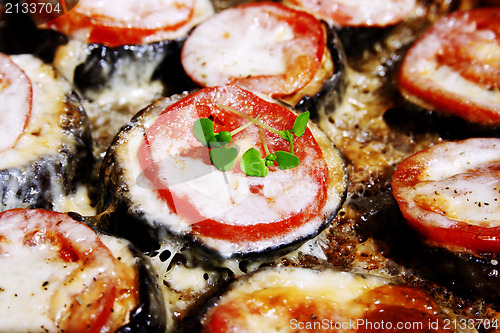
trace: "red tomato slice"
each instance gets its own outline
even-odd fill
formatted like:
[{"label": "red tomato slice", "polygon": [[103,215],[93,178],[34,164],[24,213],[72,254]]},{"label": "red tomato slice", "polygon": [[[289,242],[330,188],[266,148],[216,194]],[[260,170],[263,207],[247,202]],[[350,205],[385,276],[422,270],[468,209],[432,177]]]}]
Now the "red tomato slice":
[{"label": "red tomato slice", "polygon": [[412,227],[419,232],[426,242],[434,246],[445,247],[452,251],[464,251],[475,254],[500,251],[500,221],[498,213],[500,209],[500,157],[500,139],[470,139],[457,142],[441,143],[411,156],[401,163],[395,173],[392,181],[393,193],[404,216]]},{"label": "red tomato slice", "polygon": [[312,0],[284,0],[284,4],[310,13],[318,18],[327,22],[330,26],[351,27],[384,27],[396,24],[408,16],[415,7],[417,1],[413,0],[377,0],[373,1],[359,0],[324,0],[320,1]]},{"label": "red tomato slice", "polygon": [[438,60],[441,65],[447,65],[458,71],[461,75],[467,79],[483,85],[489,89],[500,89],[500,23],[497,18],[500,14],[500,9],[493,10],[481,9],[459,17],[462,24],[460,28],[449,31],[440,31],[440,33],[445,33],[443,44],[443,52],[438,55]]},{"label": "red tomato slice", "polygon": [[173,31],[187,23],[193,15],[194,9],[194,0],[164,0],[144,2],[129,0],[119,2],[92,0],[80,0],[74,8],[62,16],[48,22],[47,26],[75,38],[83,39],[89,43],[97,43],[112,47],[127,44],[141,44],[150,36],[163,31]]},{"label": "red tomato slice", "polygon": [[[324,332],[430,332],[448,332],[453,330],[445,329],[446,315],[437,305],[435,301],[421,289],[402,285],[392,285],[388,280],[380,279],[368,275],[363,277],[348,273],[331,270],[325,270],[311,273],[302,268],[281,267],[259,271],[230,285],[227,291],[221,295],[201,317],[202,332]],[[433,323],[433,327],[429,327],[429,323]]]},{"label": "red tomato slice", "polygon": [[[446,321],[443,320],[441,311],[433,299],[427,295],[420,289],[403,285],[384,285],[368,291],[353,302],[358,304],[362,304],[366,306],[365,312],[358,322],[359,324],[357,333],[394,332],[430,332],[451,332],[454,330],[446,326]],[[431,322],[433,326],[430,327]]]},{"label": "red tomato slice", "polygon": [[[0,256],[14,256],[27,250],[35,257],[42,256],[50,265],[55,281],[48,281],[43,284],[57,284],[48,307],[49,315],[58,328],[66,332],[94,332],[113,331],[124,324],[129,312],[137,305],[137,291],[135,277],[128,272],[129,268],[124,268],[122,263],[116,259],[91,228],[74,220],[65,214],[42,210],[31,210],[15,209],[0,213]],[[33,277],[33,283],[43,283],[38,281],[36,273]],[[8,278],[7,270],[3,270],[4,277]],[[20,257],[19,266],[25,265]],[[20,248],[25,248],[21,252],[15,251]],[[26,267],[28,275],[30,267]]]},{"label": "red tomato slice", "polygon": [[431,109],[461,117],[469,121],[486,125],[496,125],[500,123],[500,25],[497,20],[500,15],[500,8],[481,8],[468,11],[455,12],[440,20],[417,41],[408,52],[403,62],[399,77],[400,90],[409,99]]},{"label": "red tomato slice", "polygon": [[260,2],[242,5],[223,11],[202,23],[190,34],[183,47],[181,58],[186,73],[201,86],[206,87],[229,83],[236,84],[250,90],[264,93],[276,98],[291,95],[304,87],[312,80],[319,68],[325,51],[325,32],[322,23],[311,15],[288,8],[278,3]]},{"label": "red tomato slice", "polygon": [[[248,122],[246,118],[225,110],[218,105],[228,106],[253,117],[257,117],[266,124],[278,130],[291,129],[296,116],[289,110],[277,104],[265,101],[253,94],[235,86],[228,85],[200,90],[166,109],[149,129],[138,153],[140,163],[145,175],[153,184],[157,192],[166,202],[172,211],[184,219],[192,235],[238,243],[256,242],[293,233],[317,217],[325,203],[327,194],[328,168],[318,145],[309,129],[300,137],[294,140],[295,154],[302,161],[298,167],[287,170],[280,170],[274,166],[266,177],[247,177],[239,168],[239,159],[248,148],[255,147],[265,156],[258,126],[253,125],[233,136],[232,144],[240,150],[238,160],[231,171],[224,172],[217,170],[208,162],[208,149],[201,153],[204,148],[193,134],[193,124],[199,118],[212,118],[215,124],[215,131],[232,131]],[[263,130],[270,151],[284,150],[289,151],[289,144],[276,134]]]},{"label": "red tomato slice", "polygon": [[9,56],[0,53],[0,139],[0,152],[12,148],[24,132],[30,117],[32,105],[32,97],[33,93],[31,80],[26,75],[23,70],[14,63]]},{"label": "red tomato slice", "polygon": [[[279,287],[277,288],[267,288],[243,295],[231,301],[218,305],[209,319],[204,322],[202,332],[224,333],[262,331],[272,328],[276,331],[290,331],[290,326],[296,323],[304,326],[313,322],[322,323],[320,327],[322,332],[340,332],[332,325],[326,325],[330,323],[348,323],[349,319],[340,312],[330,300],[312,296],[305,292],[302,292],[296,288]],[[306,327],[302,327],[306,331],[310,331]],[[351,332],[346,329],[341,332]]]}]

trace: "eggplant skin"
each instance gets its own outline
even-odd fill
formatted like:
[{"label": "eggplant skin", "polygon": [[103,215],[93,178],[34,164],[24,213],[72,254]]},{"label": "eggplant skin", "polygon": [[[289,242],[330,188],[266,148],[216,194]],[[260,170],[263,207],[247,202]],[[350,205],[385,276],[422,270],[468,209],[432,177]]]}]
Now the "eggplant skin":
[{"label": "eggplant skin", "polygon": [[[92,92],[96,92],[105,88],[116,74],[121,71],[119,66],[128,66],[127,71],[127,76],[136,77],[138,82],[159,80],[163,83],[165,96],[179,93],[192,87],[192,81],[183,70],[180,61],[180,54],[185,38],[178,39],[170,40],[141,45],[126,45],[114,47],[109,47],[99,44],[92,44],[87,46],[88,55],[83,63],[76,66],[74,73],[74,83],[77,89],[88,99],[92,100]],[[151,65],[155,66],[152,77],[144,77],[145,74],[143,66],[134,66],[130,67],[130,64],[136,64]]]},{"label": "eggplant skin", "polygon": [[357,57],[361,56],[364,50],[372,48],[377,42],[383,40],[386,36],[390,34],[394,27],[343,27],[341,28],[332,28],[337,32],[342,43],[345,47],[348,56],[353,57]]},{"label": "eggplant skin", "polygon": [[97,203],[96,211],[102,215],[99,221],[99,226],[111,233],[129,240],[143,252],[152,252],[160,247],[160,241],[158,238],[158,230],[152,226],[142,212],[138,209],[133,208],[133,202],[129,192],[129,186],[125,178],[123,166],[119,163],[118,159],[117,146],[122,140],[126,140],[128,133],[134,131],[141,131],[145,134],[146,130],[143,124],[148,114],[158,115],[167,107],[187,95],[187,93],[173,96],[169,98],[163,98],[138,112],[129,122],[122,126],[120,130],[109,147],[102,162],[99,174],[99,182],[101,186],[100,197]]},{"label": "eggplant skin", "polygon": [[425,250],[425,257],[429,259],[430,267],[434,275],[434,280],[448,286],[459,293],[469,297],[475,297],[479,296],[487,300],[498,303],[500,300],[500,292],[499,261],[492,259],[475,256],[467,253],[456,253],[440,248],[431,248],[427,247]]},{"label": "eggplant skin", "polygon": [[325,81],[320,91],[314,96],[305,95],[293,108],[301,112],[309,111],[314,116],[316,116],[325,110],[335,109],[335,106],[339,104],[345,91],[346,83],[346,54],[342,43],[337,33],[332,29],[326,29],[327,33],[327,47],[331,55],[334,68],[332,76]]},{"label": "eggplant skin", "polygon": [[164,333],[166,326],[166,311],[162,292],[156,281],[154,270],[150,262],[144,255],[133,248],[131,249],[138,259],[137,267],[139,275],[138,279],[139,283],[139,304],[131,313],[129,323],[119,328],[115,333],[156,333]]},{"label": "eggplant skin", "polygon": [[85,184],[90,174],[94,159],[91,150],[92,143],[89,122],[77,96],[73,93],[69,93],[65,96],[66,112],[61,116],[59,125],[69,139],[70,144],[61,144],[56,153],[40,156],[37,160],[30,161],[25,164],[0,170],[0,211],[12,208],[42,208],[50,210],[54,208],[54,199],[61,195],[68,195],[75,192],[79,186]]},{"label": "eggplant skin", "polygon": [[[118,329],[114,333],[127,333],[131,332],[136,333],[164,333],[166,329],[166,310],[164,300],[160,286],[158,285],[155,271],[148,257],[145,255],[133,245],[129,243],[129,249],[136,261],[135,265],[138,273],[139,303],[131,312],[129,322]],[[73,219],[88,225],[98,234],[117,237],[101,229],[98,225],[99,223],[95,217],[85,217],[77,213],[69,212],[68,215]]]},{"label": "eggplant skin", "polygon": [[462,252],[453,252],[446,249],[425,244],[421,238],[407,223],[390,191],[380,193],[378,198],[369,198],[366,203],[376,212],[367,222],[359,226],[358,230],[363,238],[371,238],[377,241],[384,249],[389,257],[401,264],[412,269],[416,275],[437,283],[469,299],[480,297],[493,302],[500,302],[500,255],[492,253],[484,253],[478,256]]}]

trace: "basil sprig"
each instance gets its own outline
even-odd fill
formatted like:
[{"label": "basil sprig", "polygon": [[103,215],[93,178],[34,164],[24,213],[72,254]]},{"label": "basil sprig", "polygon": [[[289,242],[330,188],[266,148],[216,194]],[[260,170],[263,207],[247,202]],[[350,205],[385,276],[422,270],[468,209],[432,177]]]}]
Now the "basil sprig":
[{"label": "basil sprig", "polygon": [[[277,130],[260,121],[259,117],[255,118],[240,112],[230,107],[223,105],[217,105],[226,110],[239,115],[249,120],[246,124],[232,131],[222,131],[215,134],[213,121],[207,118],[197,119],[193,126],[193,132],[198,141],[203,145],[210,149],[210,157],[213,164],[216,168],[222,171],[228,171],[234,166],[239,152],[238,148],[231,144],[232,136],[241,131],[251,126],[255,125],[259,127],[260,135],[266,156],[262,157],[260,152],[255,148],[250,148],[242,155],[240,166],[243,172],[248,176],[265,177],[269,172],[269,170],[276,162],[281,170],[290,169],[296,167],[300,164],[300,160],[294,153],[294,147],[293,142],[296,137],[301,137],[305,132],[310,115],[308,111],[301,114],[295,120],[292,128],[288,130]],[[278,151],[270,152],[265,139],[264,133],[264,129],[272,132],[278,135],[290,144],[290,152],[284,151]]]}]

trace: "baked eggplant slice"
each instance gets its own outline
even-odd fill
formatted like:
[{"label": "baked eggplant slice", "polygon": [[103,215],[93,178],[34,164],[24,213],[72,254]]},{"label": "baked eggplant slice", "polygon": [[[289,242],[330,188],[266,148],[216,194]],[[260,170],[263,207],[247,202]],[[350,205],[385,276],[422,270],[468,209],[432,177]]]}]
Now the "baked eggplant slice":
[{"label": "baked eggplant slice", "polygon": [[0,305],[2,316],[0,323],[0,330],[12,332],[165,332],[165,308],[153,273],[146,258],[133,249],[128,241],[98,233],[85,224],[72,218],[67,214],[38,209],[14,209],[0,213],[0,263],[2,267]]},{"label": "baked eggplant slice", "polygon": [[118,3],[111,1],[80,0],[77,6],[66,14],[41,26],[46,31],[55,31],[67,37],[68,42],[57,48],[52,64],[70,81],[85,98],[86,108],[93,127],[94,153],[100,159],[121,126],[132,118],[136,112],[162,96],[183,92],[191,83],[180,65],[180,50],[184,39],[191,28],[215,12],[210,0],[187,0],[177,1],[165,0],[143,3],[128,1]]},{"label": "baked eggplant slice", "polygon": [[306,103],[309,111],[314,112],[316,104],[326,104],[326,99],[320,98],[326,94],[336,94],[341,95],[343,87],[344,62],[343,51],[335,33],[328,30],[324,24],[309,14],[289,8],[275,2],[254,2],[223,10],[200,24],[190,33],[183,46],[181,59],[184,69],[191,79],[203,88],[224,84],[235,84],[252,91],[266,94],[292,106]]},{"label": "baked eggplant slice", "polygon": [[[268,253],[293,246],[315,236],[332,221],[344,201],[347,187],[347,172],[341,154],[318,128],[310,123],[299,138],[299,130],[295,131],[292,150],[289,142],[275,132],[291,130],[299,117],[282,105],[267,101],[248,91],[232,85],[201,89],[175,103],[168,99],[159,100],[139,113],[133,120],[124,126],[108,150],[101,169],[101,179],[104,195],[98,208],[100,212],[111,211],[111,232],[125,232],[129,223],[137,230],[128,231],[131,238],[141,230],[146,234],[151,234],[161,243],[166,231],[178,238],[188,239],[197,248],[223,259]],[[207,125],[222,134],[200,134],[196,124]],[[307,119],[302,116],[300,122],[306,127]],[[231,136],[229,144],[222,137]],[[135,226],[128,216],[136,220]],[[207,135],[209,144],[203,142]]]},{"label": "baked eggplant slice", "polygon": [[311,0],[282,0],[283,4],[297,10],[304,11],[327,23],[330,29],[337,32],[343,45],[344,45],[348,55],[357,56],[365,49],[381,39],[390,32],[392,27],[410,17],[417,7],[417,1],[413,0],[405,0],[401,1],[395,0],[358,1],[336,0],[317,1]]},{"label": "baked eggplant slice", "polygon": [[464,289],[477,293],[486,298],[498,300],[498,277],[496,265],[500,251],[500,223],[498,217],[500,194],[499,170],[500,138],[474,138],[461,141],[441,143],[410,156],[399,165],[392,180],[393,193],[408,224],[417,232],[425,247],[425,253],[432,259],[428,262],[445,277],[438,278],[460,289]]},{"label": "baked eggplant slice", "polygon": [[[55,66],[69,78],[74,80],[78,88],[91,100],[97,99],[100,94],[105,94],[102,98],[115,98],[118,105],[123,102],[118,100],[126,98],[136,99],[147,92],[141,90],[154,90],[150,85],[158,85],[158,78],[154,73],[160,70],[161,64],[168,64],[179,57],[178,46],[191,28],[212,14],[214,10],[210,0],[185,0],[179,1],[163,0],[145,4],[132,1],[126,1],[119,4],[112,2],[102,2],[91,0],[82,0],[78,6],[66,14],[46,23],[43,27],[62,33],[70,38],[70,43],[58,50],[55,59]],[[114,92],[123,94],[123,89],[128,89],[132,92],[132,96],[108,96]],[[163,77],[168,77],[173,73],[163,73]],[[172,85],[168,89],[183,89]]]},{"label": "baked eggplant slice", "polygon": [[0,111],[1,144],[0,151],[0,210],[15,208],[41,208],[52,209],[57,208],[57,202],[66,196],[76,192],[87,180],[92,164],[91,143],[88,120],[82,107],[68,82],[58,75],[51,66],[30,55],[9,56],[0,54],[0,71],[2,75],[2,89],[0,93],[2,104]]},{"label": "baked eggplant slice", "polygon": [[500,9],[495,7],[453,12],[437,22],[418,39],[407,53],[402,64],[398,79],[400,92],[408,101],[429,110],[433,110],[441,114],[457,116],[471,123],[488,128],[497,127],[500,122],[499,84],[500,80],[500,63],[496,55],[500,49],[500,29],[497,22],[500,15]]},{"label": "baked eggplant slice", "polygon": [[387,279],[374,276],[351,273],[325,268],[320,270],[288,267],[275,267],[263,269],[241,278],[230,285],[227,290],[210,304],[201,316],[200,322],[201,332],[286,332],[309,331],[344,332],[374,332],[378,331],[393,332],[453,332],[445,327],[449,318],[446,312],[438,306],[431,296],[419,288],[401,284],[396,284]]}]

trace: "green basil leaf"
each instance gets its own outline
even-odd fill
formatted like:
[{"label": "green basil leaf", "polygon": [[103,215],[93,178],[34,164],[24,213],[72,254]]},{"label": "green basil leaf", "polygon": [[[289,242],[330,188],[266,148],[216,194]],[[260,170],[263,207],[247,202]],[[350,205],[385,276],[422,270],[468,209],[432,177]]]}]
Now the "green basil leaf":
[{"label": "green basil leaf", "polygon": [[234,147],[229,148],[227,147],[222,147],[220,148],[215,148],[210,150],[210,154],[211,160],[214,166],[218,169],[222,171],[227,171],[231,169],[234,165],[236,161],[238,154],[238,149]]},{"label": "green basil leaf", "polygon": [[263,177],[267,176],[269,170],[266,166],[264,159],[261,158],[261,154],[258,150],[254,148],[249,148],[243,155],[240,164],[242,171],[248,176]]},{"label": "green basil leaf", "polygon": [[281,130],[283,131],[279,131],[279,133],[280,137],[289,142],[292,142],[294,137],[292,133],[288,130]]},{"label": "green basil leaf", "polygon": [[219,148],[223,147],[228,143],[221,140],[220,139],[218,135],[219,134],[215,134],[215,136],[210,139],[208,143],[208,147],[211,148]]},{"label": "green basil leaf", "polygon": [[193,127],[193,132],[198,141],[203,145],[207,147],[209,146],[209,142],[212,141],[215,136],[214,130],[213,123],[210,119],[204,118],[200,119],[198,119],[194,122]]},{"label": "green basil leaf", "polygon": [[277,163],[278,161],[278,167],[283,170],[288,169],[290,169],[296,167],[300,164],[300,159],[296,156],[288,152],[282,151],[277,151],[275,152],[276,158]]},{"label": "green basil leaf", "polygon": [[302,136],[304,133],[308,123],[310,115],[309,111],[306,111],[298,116],[295,121],[293,127],[293,133],[298,137]]}]

